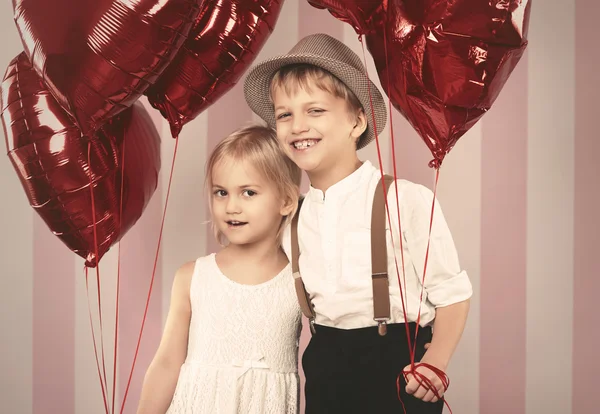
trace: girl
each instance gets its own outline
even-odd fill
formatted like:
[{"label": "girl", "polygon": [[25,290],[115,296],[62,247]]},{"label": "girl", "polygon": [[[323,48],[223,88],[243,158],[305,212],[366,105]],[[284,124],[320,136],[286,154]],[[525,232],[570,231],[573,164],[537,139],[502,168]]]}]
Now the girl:
[{"label": "girl", "polygon": [[171,303],[162,340],[145,377],[137,414],[198,414],[239,413],[282,414],[298,412],[299,379],[297,372],[298,339],[301,327],[301,321],[290,264],[281,247],[281,235],[297,209],[301,171],[282,153],[273,129],[260,126],[250,126],[237,131],[222,141],[215,149],[207,163],[206,180],[211,197],[210,206],[215,237],[224,247],[217,253],[200,258],[179,268],[174,278]]}]

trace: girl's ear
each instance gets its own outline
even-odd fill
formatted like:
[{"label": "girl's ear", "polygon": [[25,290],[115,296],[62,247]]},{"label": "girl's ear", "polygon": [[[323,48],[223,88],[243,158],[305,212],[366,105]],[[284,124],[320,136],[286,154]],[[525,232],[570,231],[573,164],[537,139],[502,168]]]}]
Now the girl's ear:
[{"label": "girl's ear", "polygon": [[286,197],[286,198],[282,203],[281,209],[280,210],[280,214],[285,217],[291,214],[295,206],[294,202],[288,197]]},{"label": "girl's ear", "polygon": [[368,125],[366,116],[364,111],[361,108],[356,115],[356,123],[351,133],[352,137],[357,145],[363,133],[366,131]]}]

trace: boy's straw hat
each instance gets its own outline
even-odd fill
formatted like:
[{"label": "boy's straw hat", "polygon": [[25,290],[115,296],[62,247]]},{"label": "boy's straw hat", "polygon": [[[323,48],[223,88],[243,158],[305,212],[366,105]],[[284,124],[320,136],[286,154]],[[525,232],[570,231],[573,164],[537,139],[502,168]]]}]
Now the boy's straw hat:
[{"label": "boy's straw hat", "polygon": [[[375,138],[375,132],[373,121],[374,116],[378,133],[383,130],[387,119],[386,107],[382,95],[376,86],[367,78],[365,69],[360,59],[352,50],[336,39],[326,34],[313,34],[302,39],[285,55],[271,58],[252,68],[246,78],[244,88],[245,97],[251,109],[271,126],[275,127],[274,107],[270,95],[270,84],[273,77],[280,68],[293,64],[311,64],[326,70],[342,81],[357,97],[363,106],[368,123],[367,129],[357,144],[357,149],[363,148]],[[371,108],[371,99],[373,103],[373,112]]]}]

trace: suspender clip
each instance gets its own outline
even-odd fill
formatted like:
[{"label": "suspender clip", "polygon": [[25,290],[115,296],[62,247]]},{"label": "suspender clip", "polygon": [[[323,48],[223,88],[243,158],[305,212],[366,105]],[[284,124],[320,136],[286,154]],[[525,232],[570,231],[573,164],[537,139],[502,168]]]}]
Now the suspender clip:
[{"label": "suspender clip", "polygon": [[381,336],[385,336],[387,333],[387,320],[388,322],[389,318],[374,318],[375,321],[378,322],[378,334]]}]

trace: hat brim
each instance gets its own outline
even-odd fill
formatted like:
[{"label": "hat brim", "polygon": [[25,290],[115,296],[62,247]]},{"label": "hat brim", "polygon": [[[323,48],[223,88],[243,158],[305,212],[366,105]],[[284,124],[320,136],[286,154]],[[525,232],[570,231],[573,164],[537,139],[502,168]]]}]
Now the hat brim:
[{"label": "hat brim", "polygon": [[368,79],[366,75],[352,66],[336,60],[321,56],[307,53],[300,54],[290,54],[269,59],[254,67],[247,75],[244,86],[245,99],[252,110],[264,120],[271,127],[276,128],[273,103],[270,94],[270,84],[277,71],[285,66],[296,64],[310,64],[321,68],[331,73],[343,82],[356,96],[363,106],[367,120],[367,129],[357,144],[357,149],[361,149],[371,142],[375,137],[385,126],[387,119],[387,113],[385,103],[379,90],[375,84]]}]

